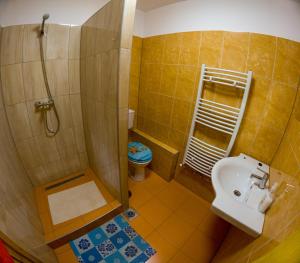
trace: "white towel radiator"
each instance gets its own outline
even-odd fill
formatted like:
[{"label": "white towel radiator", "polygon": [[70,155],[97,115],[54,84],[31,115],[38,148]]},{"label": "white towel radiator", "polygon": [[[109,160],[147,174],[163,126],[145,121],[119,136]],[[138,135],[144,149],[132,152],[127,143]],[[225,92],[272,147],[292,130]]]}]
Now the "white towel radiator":
[{"label": "white towel radiator", "polygon": [[[201,71],[201,75],[196,103],[193,118],[182,164],[186,164],[195,170],[207,176],[211,177],[211,172],[212,168],[217,161],[229,155],[235,141],[244,113],[249,93],[252,76],[251,70],[246,73],[223,69],[208,67],[203,63]],[[220,86],[224,85],[243,90],[243,97],[239,108],[237,108],[202,98],[204,82],[218,83]],[[226,149],[222,149],[214,145],[209,144],[199,139],[194,136],[195,128],[196,124],[200,124],[223,133],[231,135],[231,137]]]}]

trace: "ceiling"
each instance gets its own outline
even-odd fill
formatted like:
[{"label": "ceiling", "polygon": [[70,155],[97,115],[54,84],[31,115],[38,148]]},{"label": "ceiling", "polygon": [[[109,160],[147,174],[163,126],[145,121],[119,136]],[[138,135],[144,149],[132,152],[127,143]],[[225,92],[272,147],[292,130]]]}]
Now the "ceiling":
[{"label": "ceiling", "polygon": [[184,0],[138,0],[137,3],[137,9],[141,10],[145,12],[167,5],[172,4],[177,2],[186,1]]}]

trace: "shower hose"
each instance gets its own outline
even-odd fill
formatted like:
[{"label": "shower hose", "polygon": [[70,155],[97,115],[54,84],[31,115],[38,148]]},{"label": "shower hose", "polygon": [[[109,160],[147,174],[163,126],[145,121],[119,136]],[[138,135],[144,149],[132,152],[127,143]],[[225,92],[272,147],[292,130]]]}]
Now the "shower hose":
[{"label": "shower hose", "polygon": [[[44,122],[45,130],[46,128],[46,133],[48,137],[52,137],[56,135],[59,131],[60,127],[60,119],[50,90],[48,81],[46,68],[45,64],[44,47],[43,42],[45,33],[42,31],[39,38],[40,42],[40,52],[42,68],[45,86],[46,88],[48,99],[47,107],[46,107],[41,111],[43,115],[42,117]],[[52,108],[57,122],[57,125],[55,129],[51,128],[49,124],[49,116]]]}]

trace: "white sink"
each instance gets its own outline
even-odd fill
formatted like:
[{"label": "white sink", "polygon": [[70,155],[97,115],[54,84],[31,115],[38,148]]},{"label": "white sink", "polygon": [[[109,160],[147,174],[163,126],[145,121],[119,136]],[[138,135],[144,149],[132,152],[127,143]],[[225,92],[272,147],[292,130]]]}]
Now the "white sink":
[{"label": "white sink", "polygon": [[246,155],[242,154],[240,156],[225,158],[217,162],[212,169],[212,182],[216,195],[216,196],[212,204],[212,210],[218,215],[224,219],[252,236],[257,237],[262,233],[265,215],[258,210],[258,206],[265,194],[266,189],[261,189],[253,183],[258,179],[251,177],[252,172],[258,167],[269,174],[269,166],[258,161]]}]

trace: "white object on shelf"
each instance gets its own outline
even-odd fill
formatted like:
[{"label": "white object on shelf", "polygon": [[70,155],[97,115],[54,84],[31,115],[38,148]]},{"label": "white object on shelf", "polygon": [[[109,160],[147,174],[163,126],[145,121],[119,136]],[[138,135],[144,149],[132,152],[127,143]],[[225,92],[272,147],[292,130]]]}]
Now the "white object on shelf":
[{"label": "white object on shelf", "polygon": [[129,109],[128,112],[128,129],[132,129],[134,125],[134,121],[135,111],[131,109]]},{"label": "white object on shelf", "polygon": [[261,213],[265,213],[268,208],[270,207],[273,202],[274,198],[273,200],[273,195],[268,192],[267,192],[264,197],[259,204],[258,209]]},{"label": "white object on shelf", "polygon": [[264,198],[259,204],[258,208],[260,212],[265,213],[269,208],[271,206],[275,199],[274,192],[277,190],[278,186],[278,182],[274,183],[270,189],[269,191],[268,189],[264,197]]},{"label": "white object on shelf", "polygon": [[[195,170],[207,176],[211,177],[211,172],[212,168],[217,161],[228,156],[232,148],[236,138],[244,113],[249,93],[252,76],[251,70],[246,73],[218,68],[207,67],[204,63],[202,67],[197,99],[195,106],[193,118],[182,164],[187,164]],[[238,108],[202,98],[202,95],[204,87],[204,82],[209,82],[232,87],[243,91],[243,95],[240,107]],[[199,139],[194,136],[195,126],[198,124],[203,125],[210,128],[229,135],[232,136],[225,150],[213,145],[209,144]]]},{"label": "white object on shelf", "polygon": [[249,190],[248,197],[246,201],[247,206],[249,206],[251,208],[258,210],[259,205],[264,198],[265,198],[266,192],[266,191],[261,189],[254,184],[252,188],[250,189]]}]

